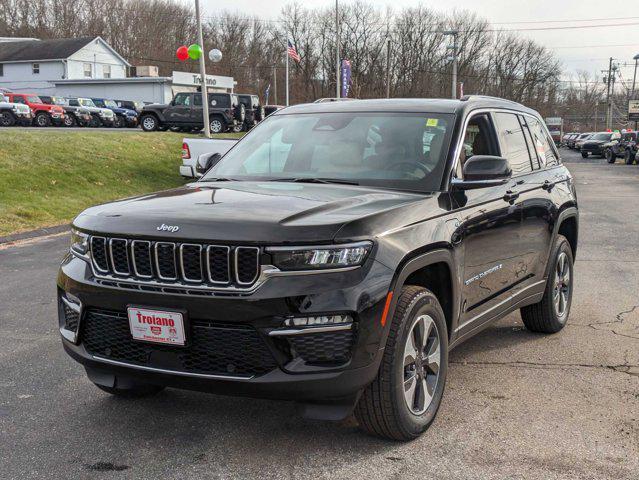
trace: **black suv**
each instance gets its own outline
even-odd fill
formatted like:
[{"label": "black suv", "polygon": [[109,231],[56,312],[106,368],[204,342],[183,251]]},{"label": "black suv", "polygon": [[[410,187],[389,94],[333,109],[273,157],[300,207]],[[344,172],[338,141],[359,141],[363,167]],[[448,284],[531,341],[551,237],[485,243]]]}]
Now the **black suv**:
[{"label": "black suv", "polygon": [[242,94],[237,94],[238,98],[241,104],[244,105],[246,114],[245,119],[243,123],[237,131],[243,130],[247,131],[255,126],[266,117],[264,106],[261,105],[258,95]]},{"label": "black suv", "polygon": [[43,104],[56,105],[62,106],[65,112],[65,117],[63,122],[66,127],[74,127],[78,126],[83,127],[89,126],[92,122],[93,118],[91,114],[87,108],[80,106],[71,106],[66,98],[58,96],[46,96],[38,95]]},{"label": "black suv", "polygon": [[[183,131],[200,131],[203,127],[203,117],[202,96],[201,92],[181,92],[177,93],[169,105],[153,104],[144,106],[140,115],[140,123],[143,130],[148,131],[172,129]],[[237,94],[219,93],[208,93],[210,127],[211,133],[222,133],[233,129],[238,125],[242,125],[245,118],[245,107],[240,103]]]},{"label": "black suv", "polygon": [[609,132],[600,132],[594,134],[585,141],[581,147],[581,154],[582,158],[587,158],[592,155],[603,157],[605,156],[605,148],[615,138],[616,134]]},{"label": "black suv", "polygon": [[293,106],[272,114],[232,148],[201,180],[177,189],[89,208],[73,220],[71,245],[58,274],[59,326],[65,350],[84,366],[90,380],[109,394],[132,397],[153,394],[168,386],[222,393],[299,401],[308,417],[337,420],[353,413],[365,431],[395,439],[412,439],[432,423],[443,396],[450,350],[509,312],[520,309],[523,322],[530,331],[552,333],[562,330],[569,316],[573,289],[573,262],[578,240],[578,214],[575,185],[538,113],[521,105],[489,97],[464,97],[461,101],[408,99],[322,103]]}]

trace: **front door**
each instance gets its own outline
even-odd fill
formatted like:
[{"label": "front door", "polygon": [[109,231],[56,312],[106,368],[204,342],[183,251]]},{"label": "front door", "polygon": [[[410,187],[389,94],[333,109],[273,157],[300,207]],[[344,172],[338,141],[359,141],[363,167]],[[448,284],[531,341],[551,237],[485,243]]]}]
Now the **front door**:
[{"label": "front door", "polygon": [[[517,196],[518,190],[515,179],[501,186],[458,192],[454,196],[460,207],[460,224],[458,230],[463,251],[464,264],[463,268],[461,318],[456,333],[460,335],[466,334],[492,318],[510,305],[510,298],[519,281],[521,251],[519,241],[522,213]],[[494,118],[491,114],[483,113],[472,117],[467,127],[457,175],[461,175],[464,161],[475,155],[509,156],[516,162],[521,153],[512,145],[505,145],[498,132]],[[524,142],[522,152],[529,156]]]},{"label": "front door", "polygon": [[193,95],[189,93],[177,93],[171,105],[166,109],[165,114],[167,121],[174,124],[189,123],[191,114],[192,101]]}]

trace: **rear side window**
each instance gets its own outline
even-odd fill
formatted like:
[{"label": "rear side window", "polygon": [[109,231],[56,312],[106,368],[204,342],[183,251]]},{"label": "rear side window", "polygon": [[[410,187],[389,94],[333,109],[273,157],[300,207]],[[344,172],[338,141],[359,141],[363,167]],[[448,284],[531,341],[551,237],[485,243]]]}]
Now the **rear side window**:
[{"label": "rear side window", "polygon": [[555,166],[559,164],[559,160],[555,150],[549,137],[546,130],[538,120],[531,117],[527,117],[527,121],[531,132],[534,150],[536,153],[542,168],[547,167]]},{"label": "rear side window", "polygon": [[219,108],[230,108],[230,99],[229,95],[215,94],[209,94],[209,102],[211,106]]},{"label": "rear side window", "polygon": [[494,116],[496,121],[499,139],[501,146],[502,154],[509,162],[514,176],[526,174],[531,172],[533,168],[523,128],[517,115],[508,113],[496,113]]}]

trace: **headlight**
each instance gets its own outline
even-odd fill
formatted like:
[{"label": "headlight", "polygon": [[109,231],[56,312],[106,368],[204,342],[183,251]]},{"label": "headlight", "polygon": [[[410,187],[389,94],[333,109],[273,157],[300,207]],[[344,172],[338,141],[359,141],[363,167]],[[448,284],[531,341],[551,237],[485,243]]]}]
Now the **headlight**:
[{"label": "headlight", "polygon": [[71,232],[71,243],[70,248],[71,252],[83,256],[87,255],[89,249],[89,245],[88,241],[89,237],[88,235],[82,232],[72,229]]},{"label": "headlight", "polygon": [[267,248],[266,251],[271,254],[272,259],[275,266],[282,270],[310,270],[344,268],[362,265],[372,248],[373,244],[369,241],[356,243],[330,246],[298,247],[275,247]]}]

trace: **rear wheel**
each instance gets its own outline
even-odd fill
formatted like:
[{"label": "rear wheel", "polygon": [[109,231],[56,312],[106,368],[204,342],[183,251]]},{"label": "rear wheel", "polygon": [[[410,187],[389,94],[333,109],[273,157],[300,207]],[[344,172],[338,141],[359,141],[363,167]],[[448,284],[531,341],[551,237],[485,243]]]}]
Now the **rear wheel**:
[{"label": "rear wheel", "polygon": [[125,126],[125,121],[121,116],[117,115],[114,116],[114,121],[113,126],[116,128],[121,128]]},{"label": "rear wheel", "polygon": [[362,429],[375,435],[396,440],[411,440],[423,433],[434,420],[442,399],[446,379],[448,359],[448,336],[445,317],[438,301],[433,293],[423,287],[409,286],[401,290],[377,378],[363,392],[354,413]]},{"label": "rear wheel", "polygon": [[159,126],[159,123],[157,119],[154,115],[147,114],[147,115],[142,116],[141,121],[141,126],[143,130],[149,132],[157,130]]},{"label": "rear wheel", "polygon": [[77,122],[74,116],[70,114],[66,114],[68,115],[65,115],[64,120],[63,122],[65,127],[73,127],[77,126]]},{"label": "rear wheel", "polygon": [[221,118],[216,116],[216,117],[211,117],[209,126],[210,128],[210,132],[216,134],[222,133],[226,131],[226,126],[225,122]]},{"label": "rear wheel", "polygon": [[14,114],[10,111],[0,111],[0,126],[4,127],[8,127],[12,126],[16,124],[16,118]]},{"label": "rear wheel", "polygon": [[587,157],[588,159],[589,154],[588,152],[582,151],[581,154],[582,158],[586,159]]},{"label": "rear wheel", "polygon": [[520,310],[523,322],[528,330],[541,333],[555,333],[564,328],[570,312],[573,288],[573,256],[571,247],[567,239],[563,235],[558,235],[555,243],[551,260],[552,267],[549,273],[543,298],[540,302],[524,307]]},{"label": "rear wheel", "polygon": [[96,383],[95,385],[101,390],[115,396],[127,398],[140,398],[154,395],[162,391],[165,387],[156,385],[137,383],[123,387],[118,387],[116,382],[116,387],[108,387]]},{"label": "rear wheel", "polygon": [[39,112],[35,117],[34,122],[36,126],[41,127],[47,127],[51,126],[52,122],[51,118],[49,114],[44,112]]}]

